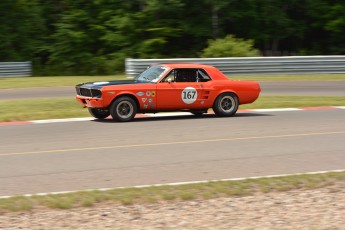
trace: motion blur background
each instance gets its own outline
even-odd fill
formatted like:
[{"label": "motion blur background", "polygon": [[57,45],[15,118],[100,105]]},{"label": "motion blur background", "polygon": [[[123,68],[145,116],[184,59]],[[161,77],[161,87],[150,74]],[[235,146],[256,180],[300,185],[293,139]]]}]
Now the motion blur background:
[{"label": "motion blur background", "polygon": [[[345,0],[0,0],[0,197],[12,197],[8,199],[0,199],[0,229],[120,229],[163,229],[242,229],[344,229],[345,106]],[[75,99],[75,85],[84,82],[104,81],[125,79],[125,59],[134,59],[146,66],[146,62],[138,59],[221,57],[249,57],[254,56],[295,56],[280,58],[250,58],[249,69],[256,70],[256,75],[229,76],[235,80],[251,80],[260,82],[262,91],[256,103],[241,106],[238,114],[231,118],[217,118],[212,113],[199,117],[186,113],[164,113],[136,118],[134,122],[123,124],[107,119],[103,121],[95,120]],[[260,180],[252,187],[248,187],[250,180],[207,184],[204,190],[197,184],[186,185],[187,182],[204,181],[314,172],[339,172],[325,181],[325,174]],[[143,195],[132,188],[106,192],[88,190],[183,182],[181,187],[155,187],[157,195],[143,187]],[[64,191],[84,191],[57,195],[25,197],[21,194],[51,193]],[[228,68],[229,73],[239,71],[247,70],[237,62]],[[278,63],[267,59],[292,59]],[[219,198],[233,196],[231,200],[225,201]],[[195,199],[189,207],[185,201]],[[260,59],[267,63],[260,64]]]},{"label": "motion blur background", "polygon": [[[0,62],[33,61],[33,75],[104,75],[124,72],[124,58],[156,58],[230,56],[276,56],[299,55],[326,55],[345,54],[345,1],[340,0],[200,0],[24,0],[0,0]],[[231,42],[237,44],[237,49],[232,52],[222,52],[231,49]],[[226,39],[217,44],[211,42],[218,39]],[[217,48],[209,50],[212,45]]]}]

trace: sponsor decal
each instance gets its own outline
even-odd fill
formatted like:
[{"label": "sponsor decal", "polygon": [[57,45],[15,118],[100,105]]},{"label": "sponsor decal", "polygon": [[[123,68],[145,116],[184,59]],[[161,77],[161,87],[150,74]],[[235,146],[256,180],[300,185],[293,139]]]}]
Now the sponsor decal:
[{"label": "sponsor decal", "polygon": [[144,104],[144,109],[147,109],[148,107],[148,105],[146,104]]},{"label": "sponsor decal", "polygon": [[92,84],[97,85],[109,84],[109,82],[95,82]]},{"label": "sponsor decal", "polygon": [[149,98],[148,101],[150,103],[152,103],[152,98]]},{"label": "sponsor decal", "polygon": [[147,99],[148,98],[142,98],[142,102],[144,102],[145,103]]},{"label": "sponsor decal", "polygon": [[155,91],[152,91],[151,94],[152,97],[155,97]]},{"label": "sponsor decal", "polygon": [[154,104],[150,104],[150,108],[153,109],[154,108]]},{"label": "sponsor decal", "polygon": [[136,95],[140,97],[144,95],[144,93],[142,92],[137,92]]},{"label": "sponsor decal", "polygon": [[146,94],[147,97],[150,97],[151,95],[151,91],[147,91]]},{"label": "sponsor decal", "polygon": [[195,88],[191,87],[186,87],[181,93],[181,98],[185,104],[191,104],[195,102],[197,98],[197,90]]}]

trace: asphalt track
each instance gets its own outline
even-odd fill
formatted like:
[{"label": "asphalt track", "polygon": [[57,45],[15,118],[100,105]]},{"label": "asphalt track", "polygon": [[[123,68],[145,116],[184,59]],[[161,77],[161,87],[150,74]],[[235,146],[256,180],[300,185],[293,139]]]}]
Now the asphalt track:
[{"label": "asphalt track", "polygon": [[[284,95],[307,96],[345,96],[345,81],[300,81],[298,82],[264,82],[260,83],[262,90],[262,95]],[[28,99],[33,98],[49,98],[66,97],[70,97],[75,95],[75,91],[74,87],[47,87],[45,88],[33,88],[11,89],[0,90],[0,100]]]},{"label": "asphalt track", "polygon": [[0,196],[20,194],[77,190],[165,183],[220,179],[329,170],[345,169],[345,109],[330,109],[328,110],[316,110],[281,112],[270,111],[253,113],[242,112],[231,118],[218,118],[213,115],[197,118],[190,116],[155,118],[141,118],[129,123],[117,123],[110,120],[104,121],[86,121],[63,123],[32,124],[0,126]]}]

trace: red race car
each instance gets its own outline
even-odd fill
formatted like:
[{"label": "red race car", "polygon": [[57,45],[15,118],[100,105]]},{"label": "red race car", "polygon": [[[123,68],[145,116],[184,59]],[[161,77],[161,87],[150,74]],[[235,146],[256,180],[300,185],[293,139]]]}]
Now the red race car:
[{"label": "red race car", "polygon": [[212,108],[216,115],[224,117],[233,116],[237,111],[239,105],[254,102],[258,97],[261,90],[259,83],[255,82],[230,80],[216,68],[208,65],[180,63],[173,64],[162,64],[151,66],[133,80],[98,82],[83,83],[76,86],[77,95],[76,99],[89,110],[90,114],[96,118],[103,119],[111,115],[116,121],[131,121],[137,113],[155,113],[165,111],[184,111],[199,115],[206,113],[209,108]]}]

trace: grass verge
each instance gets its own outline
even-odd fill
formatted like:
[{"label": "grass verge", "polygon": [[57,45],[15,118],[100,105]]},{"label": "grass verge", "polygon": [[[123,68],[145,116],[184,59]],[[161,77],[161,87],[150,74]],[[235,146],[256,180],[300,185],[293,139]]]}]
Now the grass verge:
[{"label": "grass verge", "polygon": [[[96,76],[58,76],[36,77],[7,78],[0,78],[0,89],[22,88],[43,87],[69,86],[73,86],[80,83],[94,81],[101,81],[127,79],[127,75],[122,75]],[[304,74],[302,75],[267,75],[245,76],[232,76],[229,78],[236,80],[246,80],[263,82],[268,81],[345,81],[345,74]]]},{"label": "grass verge", "polygon": [[268,82],[295,81],[345,81],[345,74],[302,74],[298,75],[292,74],[287,74],[285,75],[266,75],[246,76],[232,76],[229,78],[236,80],[246,80],[251,81]]},{"label": "grass verge", "polygon": [[28,197],[20,196],[10,198],[0,199],[0,212],[28,211],[34,209],[44,208],[65,209],[94,206],[103,202],[112,202],[119,205],[130,205],[136,203],[154,203],[164,201],[178,201],[185,200],[208,199],[223,197],[245,196],[252,195],[259,193],[280,192],[298,189],[303,190],[314,189],[332,185],[339,182],[345,182],[345,172],[331,172],[333,173],[313,174],[309,174],[279,177],[255,179],[250,179],[235,181],[223,181],[191,184],[168,186],[154,186],[142,188],[131,188],[115,189],[104,191],[94,190],[96,191],[86,191],[63,194],[39,196],[32,196]]},{"label": "grass verge", "polygon": [[29,77],[7,78],[0,78],[0,89],[26,88],[41,87],[67,86],[74,86],[81,83],[86,82],[102,81],[126,79],[126,75],[113,75],[109,76],[58,76],[36,77]]},{"label": "grass verge", "polygon": [[0,100],[0,122],[13,121],[37,120],[44,119],[65,118],[76,117],[83,117],[90,116],[87,109],[83,109],[81,104],[80,104],[73,98],[50,98],[48,99],[35,99],[13,100]]},{"label": "grass verge", "polygon": [[295,108],[307,107],[330,106],[341,106],[345,105],[345,97],[341,96],[260,96],[254,103],[241,106],[240,105],[240,109],[255,109],[278,108]]},{"label": "grass verge", "polygon": [[[19,121],[62,118],[83,117],[88,117],[90,116],[87,109],[83,109],[81,105],[73,98],[51,98],[47,99],[36,99],[14,100],[0,100],[0,122]],[[240,106],[240,109],[245,109],[278,108],[302,107],[325,106],[345,106],[345,97],[339,96],[330,96],[326,97],[312,96],[260,96],[256,103]]]}]

